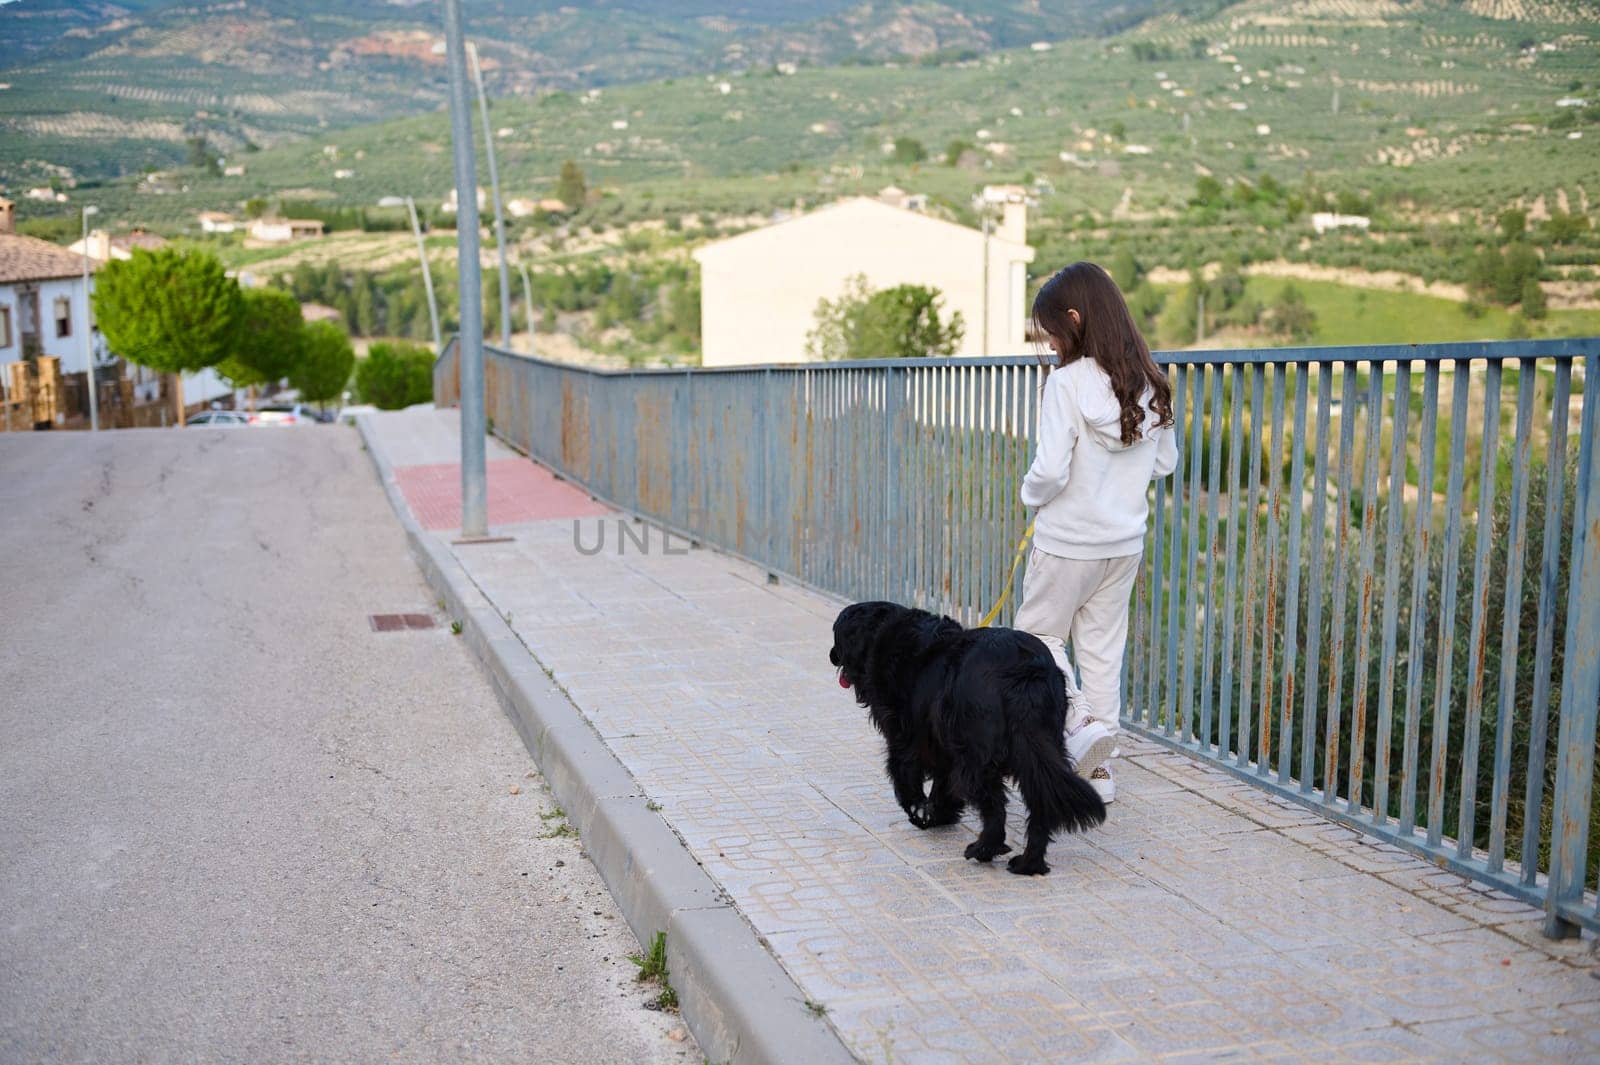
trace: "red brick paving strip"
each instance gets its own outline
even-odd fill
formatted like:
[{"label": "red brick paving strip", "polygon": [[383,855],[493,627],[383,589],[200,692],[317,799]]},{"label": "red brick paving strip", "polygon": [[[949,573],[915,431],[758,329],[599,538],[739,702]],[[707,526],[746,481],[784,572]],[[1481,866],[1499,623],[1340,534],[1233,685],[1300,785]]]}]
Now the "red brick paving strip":
[{"label": "red brick paving strip", "polygon": [[[493,460],[486,463],[488,520],[491,527],[532,521],[609,515],[612,511],[569,483],[558,480],[548,471],[524,459]],[[413,514],[426,530],[444,530],[460,528],[461,501],[460,470],[458,462],[395,467],[394,476]]]}]

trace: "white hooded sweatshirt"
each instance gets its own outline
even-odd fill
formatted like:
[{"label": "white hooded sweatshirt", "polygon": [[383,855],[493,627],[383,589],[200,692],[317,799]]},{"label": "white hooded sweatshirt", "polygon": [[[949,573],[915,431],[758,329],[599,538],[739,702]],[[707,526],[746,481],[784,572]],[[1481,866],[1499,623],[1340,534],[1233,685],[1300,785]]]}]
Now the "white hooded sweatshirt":
[{"label": "white hooded sweatshirt", "polygon": [[1150,390],[1141,398],[1147,412],[1140,437],[1130,446],[1120,442],[1120,408],[1107,375],[1091,358],[1080,358],[1064,367],[1053,370],[1046,379],[1040,411],[1036,456],[1022,483],[1021,501],[1037,510],[1033,543],[1050,555],[1082,560],[1108,559],[1141,553],[1148,515],[1147,491],[1151,480],[1171,474],[1179,461],[1173,428],[1155,428],[1157,416],[1149,410]]}]

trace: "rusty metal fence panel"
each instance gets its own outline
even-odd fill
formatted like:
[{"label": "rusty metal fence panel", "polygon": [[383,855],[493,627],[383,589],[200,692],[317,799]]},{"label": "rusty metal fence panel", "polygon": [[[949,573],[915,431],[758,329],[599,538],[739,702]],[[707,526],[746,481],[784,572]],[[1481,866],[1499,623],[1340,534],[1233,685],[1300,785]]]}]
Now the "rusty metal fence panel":
[{"label": "rusty metal fence panel", "polygon": [[[1600,684],[1600,464],[1595,456],[1599,402],[1587,400],[1585,369],[1600,339],[1441,345],[1158,353],[1171,378],[1181,457],[1175,475],[1151,486],[1151,519],[1125,660],[1123,721],[1131,728],[1364,831],[1545,907],[1551,935],[1599,927],[1600,792],[1593,783]],[[1016,497],[1031,454],[1042,372],[1034,358],[949,359],[692,370],[592,371],[486,348],[487,411],[495,434],[604,500],[795,580],[854,599],[890,598],[975,623],[999,595],[1027,515]],[[454,402],[457,376],[449,347],[434,372],[437,401]]]}]

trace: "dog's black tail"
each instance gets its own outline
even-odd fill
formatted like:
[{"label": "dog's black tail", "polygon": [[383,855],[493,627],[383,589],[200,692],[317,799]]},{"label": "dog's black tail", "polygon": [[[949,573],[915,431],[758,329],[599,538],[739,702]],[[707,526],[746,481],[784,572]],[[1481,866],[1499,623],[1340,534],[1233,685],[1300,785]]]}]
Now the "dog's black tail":
[{"label": "dog's black tail", "polygon": [[1103,824],[1107,815],[1105,804],[1091,784],[1072,770],[1065,748],[1063,731],[1066,697],[1058,669],[1049,669],[1048,681],[1016,686],[1017,697],[1050,701],[1037,709],[1041,712],[1019,715],[1020,720],[1033,726],[1020,728],[1012,737],[1011,763],[1019,790],[1029,810],[1030,818],[1036,818],[1053,833],[1057,831],[1080,832]]}]

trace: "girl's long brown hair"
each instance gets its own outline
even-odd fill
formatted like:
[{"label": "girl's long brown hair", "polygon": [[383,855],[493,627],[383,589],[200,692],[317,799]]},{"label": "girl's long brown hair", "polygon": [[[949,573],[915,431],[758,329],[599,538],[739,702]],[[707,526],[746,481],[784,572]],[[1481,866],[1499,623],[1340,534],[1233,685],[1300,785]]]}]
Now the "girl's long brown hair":
[{"label": "girl's long brown hair", "polygon": [[[1141,438],[1146,411],[1141,401],[1148,388],[1153,394],[1148,408],[1157,415],[1157,428],[1174,425],[1170,385],[1166,374],[1157,366],[1117,285],[1105,270],[1092,262],[1080,261],[1061,269],[1040,288],[1032,306],[1032,320],[1037,333],[1059,340],[1062,351],[1057,366],[1065,366],[1084,356],[1093,359],[1108,376],[1120,408],[1120,437],[1126,447]],[[1080,320],[1074,322],[1068,310],[1077,310]]]}]

